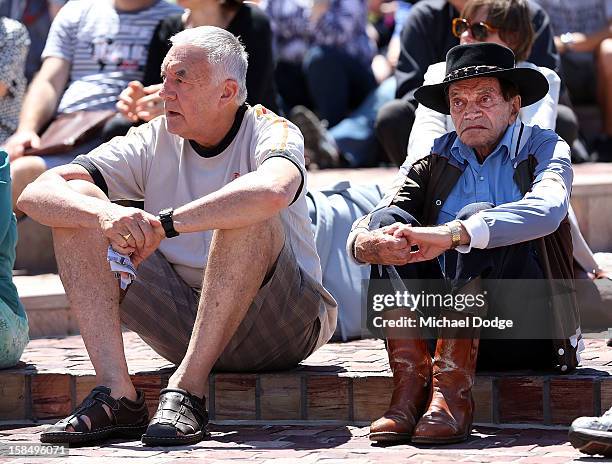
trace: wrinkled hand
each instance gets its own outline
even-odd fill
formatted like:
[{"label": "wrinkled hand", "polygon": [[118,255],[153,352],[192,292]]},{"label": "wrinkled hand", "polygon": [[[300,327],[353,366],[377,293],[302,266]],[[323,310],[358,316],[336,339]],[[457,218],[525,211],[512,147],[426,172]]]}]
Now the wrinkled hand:
[{"label": "wrinkled hand", "polygon": [[411,227],[410,225],[398,224],[394,230],[384,232],[393,235],[393,237],[406,240],[409,247],[417,246],[418,250],[410,253],[407,261],[403,264],[409,263],[425,261],[435,258],[450,248],[452,244],[452,236],[448,228],[444,226],[432,227]]},{"label": "wrinkled hand", "polygon": [[4,148],[9,155],[9,160],[12,161],[22,156],[23,156],[25,149],[30,148],[38,148],[40,145],[40,138],[36,132],[27,130],[23,130],[16,132],[4,142]]},{"label": "wrinkled hand", "polygon": [[103,234],[109,241],[114,250],[125,255],[130,255],[133,265],[137,266],[156,250],[161,242],[165,237],[165,233],[160,221],[153,215],[137,208],[131,208],[109,203],[108,207],[99,214],[99,223]]},{"label": "wrinkled hand", "polygon": [[402,265],[406,263],[410,254],[410,248],[407,241],[403,238],[394,237],[392,234],[401,224],[397,223],[376,230],[359,234],[356,238],[355,243],[356,257],[359,261],[373,264],[396,265]]}]

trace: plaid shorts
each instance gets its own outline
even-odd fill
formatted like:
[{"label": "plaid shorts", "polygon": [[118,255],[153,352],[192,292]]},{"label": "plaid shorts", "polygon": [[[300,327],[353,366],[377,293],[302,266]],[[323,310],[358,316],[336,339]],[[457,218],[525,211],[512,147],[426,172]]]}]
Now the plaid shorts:
[{"label": "plaid shorts", "polygon": [[[313,351],[318,340],[320,330],[319,309],[323,302],[318,283],[301,270],[289,245],[286,241],[271,274],[260,289],[242,322],[214,366],[214,370],[230,372],[280,370],[293,368]],[[180,363],[186,352],[196,317],[200,293],[184,282],[160,252],[156,252],[139,265],[137,277],[129,287],[120,305],[121,319],[124,325],[135,332],[160,355],[176,364]]]}]

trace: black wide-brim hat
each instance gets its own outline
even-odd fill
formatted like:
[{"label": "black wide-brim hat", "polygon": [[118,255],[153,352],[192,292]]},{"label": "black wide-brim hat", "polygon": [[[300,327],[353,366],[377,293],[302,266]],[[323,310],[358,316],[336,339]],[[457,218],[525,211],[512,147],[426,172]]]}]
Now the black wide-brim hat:
[{"label": "black wide-brim hat", "polygon": [[444,114],[450,114],[447,92],[448,87],[454,82],[473,78],[488,77],[502,78],[515,84],[518,88],[521,99],[521,106],[528,106],[538,101],[548,93],[549,87],[548,82],[543,74],[536,69],[515,67],[515,56],[511,49],[495,43],[479,43],[475,44],[459,45],[449,50],[446,59],[446,75],[442,83],[422,86],[415,91],[414,95],[417,101],[427,107]]}]

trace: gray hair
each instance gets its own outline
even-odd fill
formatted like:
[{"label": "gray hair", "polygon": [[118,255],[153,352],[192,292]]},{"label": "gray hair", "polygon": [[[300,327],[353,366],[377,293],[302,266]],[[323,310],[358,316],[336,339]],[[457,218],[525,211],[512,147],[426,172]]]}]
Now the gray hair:
[{"label": "gray hair", "polygon": [[173,36],[170,40],[173,46],[186,45],[191,45],[200,48],[205,54],[208,62],[219,70],[222,70],[222,75],[218,76],[220,80],[229,78],[234,80],[238,83],[239,89],[237,96],[238,103],[241,104],[246,101],[247,94],[246,83],[247,61],[248,55],[237,37],[225,30],[214,26],[202,26],[198,27],[186,29]]}]

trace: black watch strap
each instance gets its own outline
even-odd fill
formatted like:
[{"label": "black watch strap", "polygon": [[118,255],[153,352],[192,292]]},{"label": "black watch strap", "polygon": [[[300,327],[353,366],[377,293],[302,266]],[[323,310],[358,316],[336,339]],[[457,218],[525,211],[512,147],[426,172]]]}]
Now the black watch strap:
[{"label": "black watch strap", "polygon": [[160,221],[165,232],[166,238],[172,238],[177,236],[180,234],[174,229],[173,214],[173,208],[167,208],[160,211],[158,215]]}]

